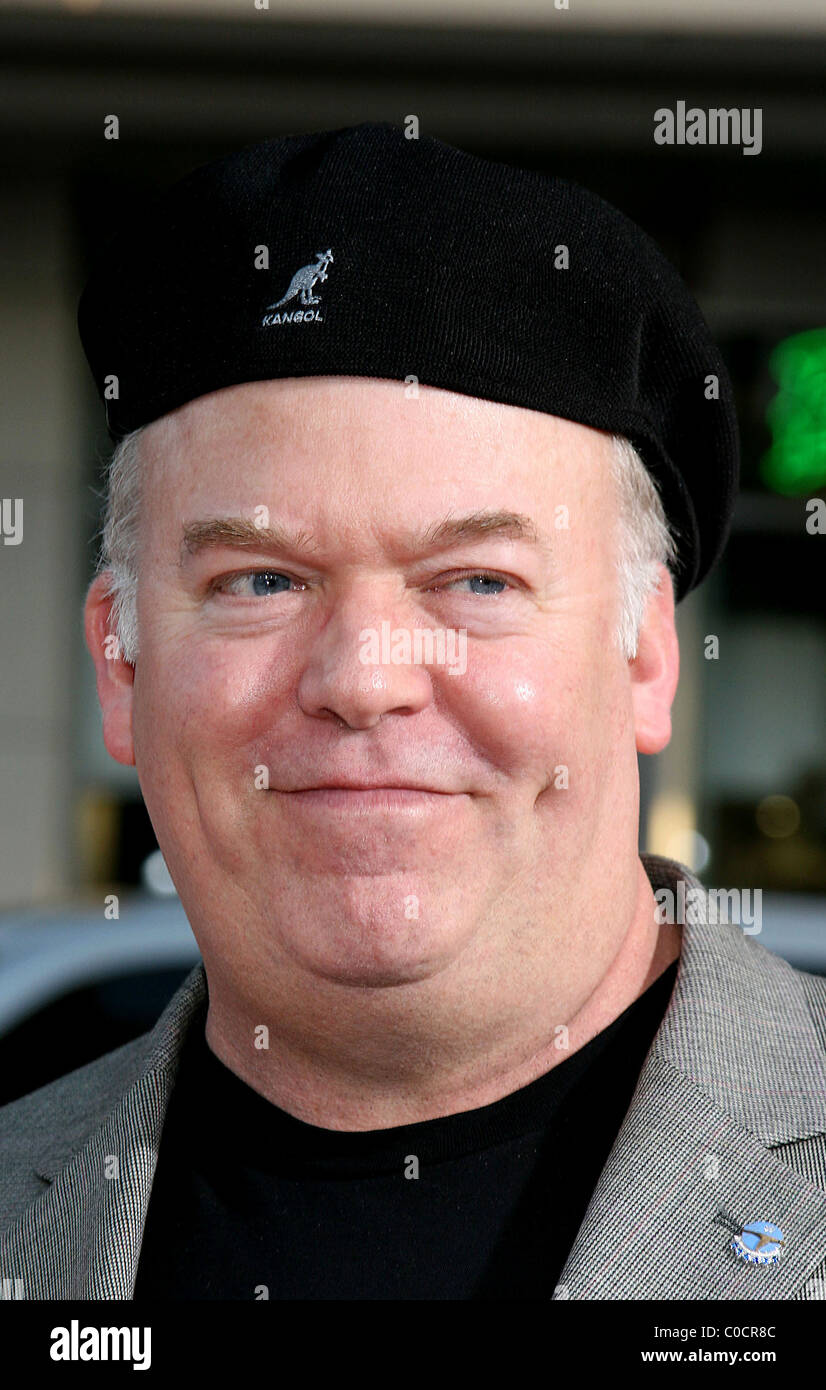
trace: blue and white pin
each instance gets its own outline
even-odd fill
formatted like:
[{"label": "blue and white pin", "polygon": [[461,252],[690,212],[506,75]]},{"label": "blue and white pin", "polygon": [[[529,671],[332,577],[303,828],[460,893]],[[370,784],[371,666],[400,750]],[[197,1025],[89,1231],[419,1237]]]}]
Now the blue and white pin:
[{"label": "blue and white pin", "polygon": [[782,1231],[776,1224],[762,1220],[753,1220],[743,1224],[734,1221],[720,1210],[715,1218],[718,1223],[724,1225],[732,1232],[733,1236],[730,1246],[735,1255],[751,1264],[760,1265],[775,1265],[779,1261],[781,1250],[785,1243]]}]

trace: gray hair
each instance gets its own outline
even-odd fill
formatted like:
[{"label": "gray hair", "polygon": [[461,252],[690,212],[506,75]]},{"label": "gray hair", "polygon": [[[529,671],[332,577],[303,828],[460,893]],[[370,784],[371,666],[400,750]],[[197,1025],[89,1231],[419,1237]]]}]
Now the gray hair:
[{"label": "gray hair", "polygon": [[[620,601],[615,641],[627,661],[636,655],[639,632],[649,596],[658,587],[660,563],[673,575],[677,552],[655,482],[632,444],[622,436],[613,435],[612,475],[619,499],[617,561]],[[101,549],[96,573],[109,575],[108,592],[113,598],[111,625],[117,636],[122,657],[133,665],[138,657],[137,592],[138,579],[137,546],[141,475],[139,450],[142,427],[125,436],[115,447],[106,472]]]},{"label": "gray hair", "polygon": [[626,661],[636,657],[639,634],[649,597],[660,586],[659,564],[666,567],[672,586],[678,557],[677,546],[669,527],[662,502],[654,479],[632,444],[624,436],[614,435],[611,473],[619,502],[618,535],[616,562],[619,579],[619,616],[614,639]]}]

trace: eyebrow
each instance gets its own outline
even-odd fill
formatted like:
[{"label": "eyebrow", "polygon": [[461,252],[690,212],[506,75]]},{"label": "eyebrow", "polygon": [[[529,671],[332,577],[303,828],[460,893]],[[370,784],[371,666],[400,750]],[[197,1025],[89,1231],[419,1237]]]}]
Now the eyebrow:
[{"label": "eyebrow", "polygon": [[[549,555],[552,546],[530,517],[516,512],[501,510],[482,510],[458,517],[447,517],[421,531],[405,532],[400,543],[411,551],[425,554],[483,539],[510,539],[528,544]],[[224,547],[311,555],[316,547],[311,532],[294,532],[278,523],[260,527],[247,517],[212,517],[183,524],[181,563],[210,548]]]}]

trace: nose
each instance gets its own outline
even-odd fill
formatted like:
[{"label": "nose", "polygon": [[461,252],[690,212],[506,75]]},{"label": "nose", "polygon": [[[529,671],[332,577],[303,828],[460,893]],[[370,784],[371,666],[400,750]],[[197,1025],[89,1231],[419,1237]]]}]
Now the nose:
[{"label": "nose", "polygon": [[[322,630],[314,637],[298,683],[298,701],[305,714],[322,718],[336,717],[352,728],[371,729],[385,714],[413,714],[426,707],[433,697],[431,674],[425,665],[409,658],[413,647],[412,635],[415,625],[407,608],[403,615],[394,603],[380,603],[362,590],[354,591],[339,597]],[[406,628],[412,638],[405,644],[399,633]]]}]

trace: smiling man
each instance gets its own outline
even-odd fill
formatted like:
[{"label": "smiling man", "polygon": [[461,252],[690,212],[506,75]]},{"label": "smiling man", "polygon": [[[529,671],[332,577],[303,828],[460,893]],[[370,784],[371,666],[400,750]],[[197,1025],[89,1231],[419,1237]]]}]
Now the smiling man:
[{"label": "smiling man", "polygon": [[[100,570],[86,597],[86,625],[110,756],[135,767],[159,844],[204,957],[148,1035],[4,1110],[0,1136],[17,1135],[0,1244],[4,1274],[23,1278],[27,1297],[356,1299],[823,1298],[826,1151],[823,1147],[823,981],[793,970],[732,925],[709,921],[700,884],[681,864],[640,854],[638,757],[666,746],[679,668],[673,604],[707,574],[724,544],[737,478],[736,427],[726,372],[691,295],[653,243],[617,211],[577,186],[490,162],[380,124],[268,142],[206,167],[174,187],[104,256],[81,301],[81,332],[115,440]],[[390,632],[463,635],[462,670],[438,659],[365,659],[365,644]],[[662,921],[656,893],[693,888],[686,921]],[[36,1148],[45,1120],[64,1134],[45,1154]]]},{"label": "smiling man", "polygon": [[[412,401],[397,382],[328,377],[240,385],[200,398],[146,429],[139,444],[142,491],[137,537],[139,652],[134,666],[104,657],[112,598],[101,575],[88,600],[89,645],[96,658],[107,748],[120,761],[137,764],[149,813],[203,953],[211,998],[206,1040],[217,1055],[273,1102],[312,1124],[339,1129],[380,1129],[476,1108],[518,1089],[562,1060],[556,1026],[565,1025],[574,1050],[616,1018],[679,952],[679,928],[657,926],[652,887],[639,860],[636,747],[654,753],[666,743],[678,665],[670,581],[662,585],[631,668],[618,647],[617,511],[609,437],[569,421],[424,386]],[[468,670],[460,679],[438,666],[391,664],[370,671],[359,658],[361,633],[389,618],[394,628],[449,627],[468,631]],[[261,504],[270,512],[268,532],[251,522]],[[269,1029],[269,1049],[253,1047],[258,1024]],[[553,529],[559,506],[570,524]]]}]

